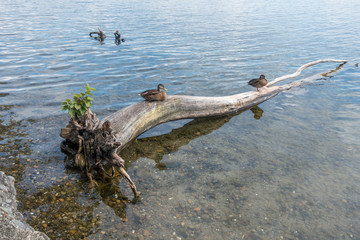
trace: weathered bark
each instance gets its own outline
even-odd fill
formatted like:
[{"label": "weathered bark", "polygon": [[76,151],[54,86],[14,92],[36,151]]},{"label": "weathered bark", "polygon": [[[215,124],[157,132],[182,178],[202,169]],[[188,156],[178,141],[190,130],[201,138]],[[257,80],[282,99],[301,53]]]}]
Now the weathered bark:
[{"label": "weathered bark", "polygon": [[[309,67],[320,63],[329,62],[340,62],[344,63],[339,66],[341,66],[347,62],[347,60],[326,59],[321,59],[321,60],[314,61],[303,65],[299,68],[297,70],[295,73],[279,77],[268,83],[267,86],[270,86],[276,83],[281,81],[299,76],[301,72],[305,69]],[[334,69],[336,70],[329,71],[331,72],[335,71],[339,68]]]},{"label": "weathered bark", "polygon": [[[233,114],[243,110],[248,109],[265,101],[277,95],[281,92],[302,84],[305,82],[324,76],[324,74],[317,74],[305,79],[299,80],[295,82],[280,86],[272,86],[274,83],[298,76],[304,69],[313,65],[324,62],[339,62],[346,63],[346,60],[325,59],[313,62],[301,66],[295,73],[278,78],[271,82],[259,92],[257,91],[252,91],[229,96],[217,97],[208,97],[177,95],[169,95],[165,101],[158,101],[150,102],[144,101],[136,103],[112,114],[99,122],[96,117],[89,110],[85,116],[81,121],[70,120],[69,126],[63,128],[60,135],[67,140],[67,146],[79,146],[79,150],[77,156],[80,160],[77,162],[80,167],[86,167],[89,178],[92,180],[92,171],[101,171],[106,172],[103,167],[107,164],[116,169],[126,180],[132,189],[135,197],[138,196],[135,185],[126,172],[124,166],[124,161],[116,153],[125,148],[127,144],[146,131],[162,123],[175,120],[220,116]],[[336,70],[342,66],[341,64]]]}]

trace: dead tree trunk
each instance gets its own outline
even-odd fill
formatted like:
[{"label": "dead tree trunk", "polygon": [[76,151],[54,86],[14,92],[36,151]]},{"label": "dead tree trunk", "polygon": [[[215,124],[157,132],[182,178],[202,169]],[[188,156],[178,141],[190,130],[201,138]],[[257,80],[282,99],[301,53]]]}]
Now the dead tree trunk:
[{"label": "dead tree trunk", "polygon": [[[118,111],[105,118],[101,122],[89,109],[82,119],[70,119],[69,123],[66,127],[61,129],[60,136],[67,140],[63,144],[63,148],[74,153],[77,166],[85,170],[92,183],[93,175],[97,173],[102,172],[112,177],[116,169],[123,176],[130,186],[136,198],[138,195],[135,185],[125,170],[124,165],[124,160],[117,155],[117,152],[125,148],[127,144],[146,131],[162,123],[175,120],[228,115],[250,108],[263,102],[277,95],[281,92],[302,84],[307,81],[314,80],[326,74],[317,74],[305,79],[281,86],[270,86],[275,83],[283,80],[298,76],[304,69],[313,65],[324,62],[343,62],[336,70],[348,61],[344,60],[327,59],[313,62],[303,65],[293,74],[278,78],[273,81],[268,83],[267,87],[262,88],[261,92],[253,91],[238,94],[230,96],[216,97],[208,97],[177,95],[169,95],[165,101],[159,101],[149,102],[145,101],[139,102]],[[112,170],[112,175],[105,170],[105,166],[110,166]]]}]

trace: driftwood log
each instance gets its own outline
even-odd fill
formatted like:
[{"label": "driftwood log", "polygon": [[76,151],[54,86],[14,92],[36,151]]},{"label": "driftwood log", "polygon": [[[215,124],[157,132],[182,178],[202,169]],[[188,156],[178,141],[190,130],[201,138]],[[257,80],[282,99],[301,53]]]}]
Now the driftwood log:
[{"label": "driftwood log", "polygon": [[[252,91],[229,96],[217,97],[208,97],[177,95],[169,95],[165,101],[156,101],[152,102],[142,101],[129,106],[114,113],[100,121],[89,109],[81,119],[77,119],[71,118],[67,126],[61,129],[60,136],[66,140],[62,144],[63,149],[75,155],[75,162],[77,166],[86,172],[92,184],[94,175],[100,174],[112,177],[117,170],[125,179],[132,189],[135,198],[139,196],[135,185],[126,171],[124,165],[124,161],[117,153],[123,149],[134,139],[146,131],[160,124],[170,121],[182,119],[189,119],[230,115],[248,109],[261,103],[275,96],[284,91],[296,86],[300,86],[305,82],[320,78],[335,71],[348,61],[344,60],[326,59],[316,61],[303,65],[293,74],[277,78],[270,82],[263,88],[261,92],[256,91]],[[322,73],[281,86],[272,86],[274,83],[298,76],[305,69],[316,64],[324,62],[338,62],[342,63],[336,69],[326,73]],[[111,174],[107,169],[111,169]]]}]

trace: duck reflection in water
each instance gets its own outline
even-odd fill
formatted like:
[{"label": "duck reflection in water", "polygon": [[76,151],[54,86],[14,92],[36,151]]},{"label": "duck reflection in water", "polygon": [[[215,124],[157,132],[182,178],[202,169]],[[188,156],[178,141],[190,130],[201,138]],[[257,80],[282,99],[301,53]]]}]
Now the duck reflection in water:
[{"label": "duck reflection in water", "polygon": [[262,117],[264,111],[259,107],[257,106],[255,106],[250,109],[254,115],[254,118],[258,120],[259,119]]}]

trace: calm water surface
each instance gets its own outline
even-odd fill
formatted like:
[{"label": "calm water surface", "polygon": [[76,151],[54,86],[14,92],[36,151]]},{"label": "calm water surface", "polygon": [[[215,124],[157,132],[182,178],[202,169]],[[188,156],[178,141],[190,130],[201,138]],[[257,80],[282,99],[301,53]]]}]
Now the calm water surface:
[{"label": "calm water surface", "polygon": [[[351,0],[295,1],[124,1],[106,0],[24,1],[2,0],[0,4],[0,169],[16,178],[20,209],[33,227],[48,234],[53,239],[360,239],[360,105],[359,68],[353,64],[359,62],[360,44],[360,2]],[[223,118],[179,121],[163,124],[146,133],[121,153],[126,162],[129,173],[141,193],[141,200],[135,203],[125,197],[132,194],[124,181],[104,183],[94,190],[90,190],[85,177],[75,170],[67,169],[64,162],[66,156],[60,150],[60,128],[66,125],[69,118],[66,113],[60,111],[61,102],[72,94],[81,91],[86,82],[97,89],[93,110],[102,118],[124,107],[141,100],[137,93],[163,83],[171,94],[222,96],[253,90],[246,84],[249,79],[265,74],[269,80],[293,72],[302,64],[324,58],[334,58],[351,60],[330,77],[321,79],[277,96],[251,110]],[[335,69],[339,64],[324,63],[305,70],[301,77]],[[108,36],[103,43],[90,38],[87,33],[95,30],[100,26]],[[115,45],[113,33],[118,28],[127,42]]]}]

